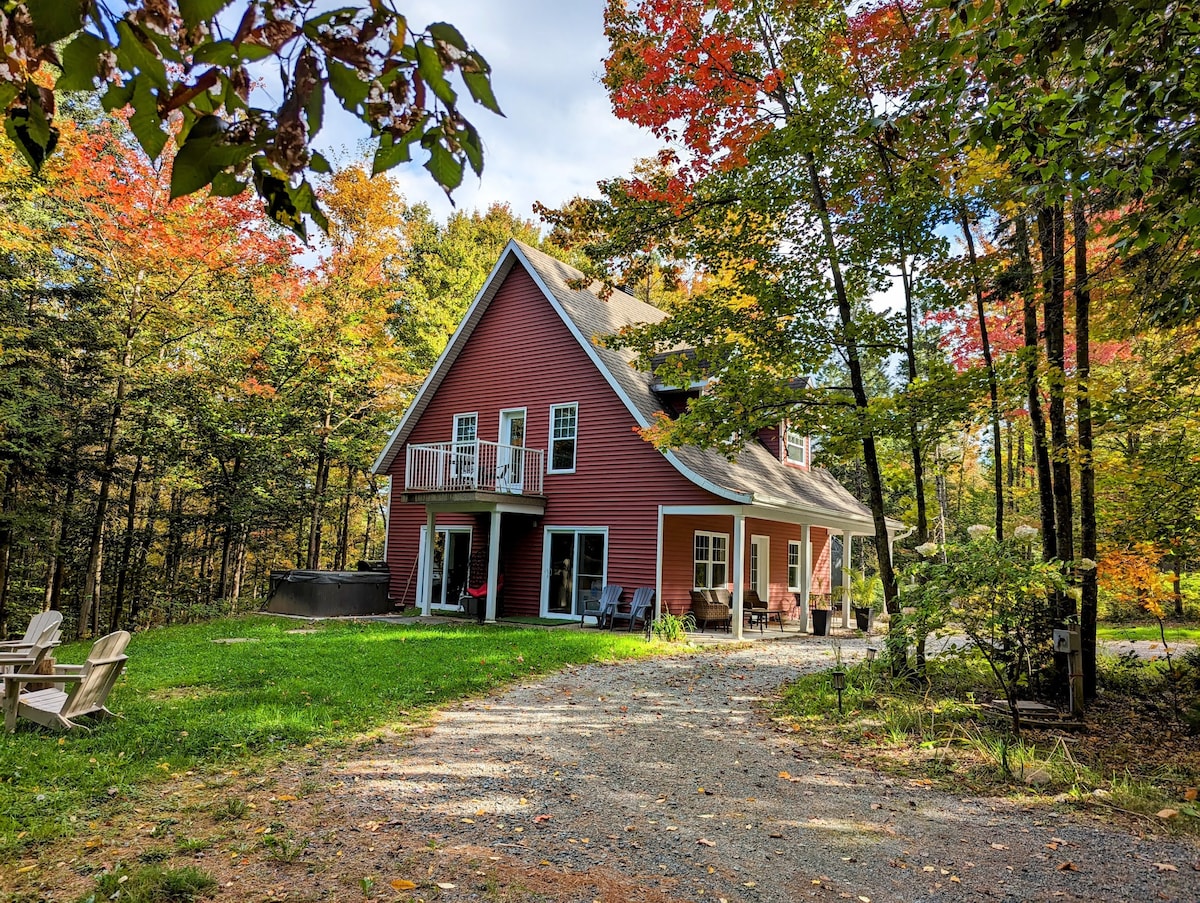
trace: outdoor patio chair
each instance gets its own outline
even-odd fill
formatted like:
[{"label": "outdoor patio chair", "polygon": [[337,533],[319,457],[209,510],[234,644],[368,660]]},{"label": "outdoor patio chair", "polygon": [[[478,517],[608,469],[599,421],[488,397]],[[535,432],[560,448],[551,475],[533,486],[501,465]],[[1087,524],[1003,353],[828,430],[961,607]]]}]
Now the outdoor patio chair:
[{"label": "outdoor patio chair", "polygon": [[691,610],[698,626],[703,632],[709,623],[714,621],[729,629],[731,622],[731,610],[728,604],[718,600],[715,590],[692,590],[691,595]]},{"label": "outdoor patio chair", "polygon": [[640,620],[645,627],[652,615],[652,610],[655,593],[653,587],[641,587],[636,589],[628,612],[614,611],[612,615],[612,625],[615,630],[617,621],[628,621],[628,632],[632,632],[635,622]]},{"label": "outdoor patio chair", "polygon": [[[36,637],[33,644],[12,652],[0,652],[0,673],[17,672],[38,673],[51,650],[57,646],[58,629],[55,623],[47,622],[40,636]],[[5,692],[0,688],[0,697]]]},{"label": "outdoor patio chair", "polygon": [[589,602],[585,597],[582,610],[580,625],[584,625],[586,617],[591,616],[596,618],[598,628],[611,627],[613,618],[619,604],[623,589],[620,585],[610,584],[604,586],[599,597],[595,600],[594,607],[589,607]]},{"label": "outdoor patio chair", "polygon": [[49,643],[58,644],[61,634],[60,627],[62,620],[62,614],[58,611],[45,611],[32,616],[22,640],[0,641],[0,653],[21,653],[42,640],[48,628],[50,629]]},{"label": "outdoor patio chair", "polygon": [[[6,731],[14,732],[19,716],[55,730],[69,730],[78,726],[73,719],[88,715],[115,717],[105,704],[109,695],[127,660],[123,652],[130,639],[129,632],[119,631],[95,641],[84,664],[77,666],[58,666],[51,676],[22,672],[0,675],[5,687],[4,709]],[[22,684],[45,682],[71,686],[69,692],[54,688],[20,693]]]}]

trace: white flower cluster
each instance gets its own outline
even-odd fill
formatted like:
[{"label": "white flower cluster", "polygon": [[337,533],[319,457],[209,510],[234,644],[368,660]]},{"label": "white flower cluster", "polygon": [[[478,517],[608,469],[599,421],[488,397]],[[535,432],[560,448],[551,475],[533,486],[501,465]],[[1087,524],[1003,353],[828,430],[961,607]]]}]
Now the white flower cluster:
[{"label": "white flower cluster", "polygon": [[1039,529],[1028,525],[1020,525],[1015,529],[1013,534],[1015,538],[1024,541],[1031,541],[1039,535]]},{"label": "white flower cluster", "polygon": [[990,526],[982,524],[974,524],[967,528],[967,533],[972,540],[976,540],[991,534],[992,530]]},{"label": "white flower cluster", "polygon": [[1096,569],[1097,565],[1094,560],[1085,557],[1081,559],[1078,565],[1078,570],[1083,571],[1092,571]]},{"label": "white flower cluster", "polygon": [[922,544],[916,547],[916,551],[922,556],[926,558],[932,558],[938,551],[939,547],[937,543],[931,541]]}]

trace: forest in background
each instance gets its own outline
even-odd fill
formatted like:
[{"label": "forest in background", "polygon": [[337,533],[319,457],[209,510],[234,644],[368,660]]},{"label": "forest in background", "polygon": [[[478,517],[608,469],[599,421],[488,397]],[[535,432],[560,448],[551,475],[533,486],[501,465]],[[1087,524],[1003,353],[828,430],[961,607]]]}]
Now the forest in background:
[{"label": "forest in background", "polygon": [[206,193],[170,200],[172,149],[152,164],[131,135],[125,120],[80,103],[59,114],[61,148],[34,177],[8,140],[0,144],[0,635],[46,606],[60,609],[74,635],[194,619],[259,606],[272,568],[344,568],[382,557],[384,486],[368,472],[371,463],[510,236],[538,244],[538,230],[501,205],[436,222],[424,205],[409,205],[386,177],[370,178],[368,162],[353,164],[325,179],[321,198],[330,222],[319,261],[266,215],[253,196],[220,197]]}]

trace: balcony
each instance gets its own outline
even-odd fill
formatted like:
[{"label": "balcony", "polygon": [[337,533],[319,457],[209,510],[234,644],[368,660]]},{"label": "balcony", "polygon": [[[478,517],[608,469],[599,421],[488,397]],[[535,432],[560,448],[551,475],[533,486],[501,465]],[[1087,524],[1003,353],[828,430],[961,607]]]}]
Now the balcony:
[{"label": "balcony", "polygon": [[492,493],[541,496],[544,468],[544,451],[479,440],[466,443],[455,442],[408,445],[406,449],[405,493]]}]

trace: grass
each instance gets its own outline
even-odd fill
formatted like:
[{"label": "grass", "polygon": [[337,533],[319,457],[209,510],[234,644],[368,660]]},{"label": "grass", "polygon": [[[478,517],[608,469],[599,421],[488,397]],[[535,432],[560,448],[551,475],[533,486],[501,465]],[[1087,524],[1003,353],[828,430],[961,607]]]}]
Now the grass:
[{"label": "grass", "polygon": [[[802,676],[785,690],[779,712],[813,745],[836,746],[845,758],[920,783],[935,783],[950,791],[1060,798],[1162,830],[1200,835],[1200,807],[1194,802],[1200,779],[1200,761],[1194,737],[1171,714],[1162,662],[1136,662],[1120,656],[1101,659],[1101,680],[1106,693],[1089,708],[1087,732],[1072,736],[1049,730],[1025,730],[1020,738],[1011,737],[1006,713],[994,713],[982,703],[997,695],[991,676],[979,656],[931,659],[924,684],[890,680],[880,663],[871,671],[862,663],[848,668],[841,716],[829,671]],[[1166,808],[1179,812],[1169,823],[1155,815]]]},{"label": "grass", "polygon": [[[254,616],[149,631],[135,636],[129,648],[130,662],[109,703],[124,718],[95,725],[92,733],[52,734],[23,724],[17,733],[0,739],[0,855],[71,833],[116,807],[134,806],[147,786],[181,773],[266,767],[270,760],[298,747],[344,742],[373,731],[419,723],[433,708],[570,664],[654,654],[656,647],[635,636],[599,631],[547,631],[457,624],[437,626],[328,622],[313,633],[293,634],[297,622]],[[60,661],[82,661],[88,644],[71,644],[58,650]],[[229,637],[252,640],[229,644],[211,642]],[[232,808],[223,817],[238,818]]]},{"label": "grass", "polygon": [[[1132,625],[1127,624],[1117,625],[1100,625],[1097,629],[1097,639],[1103,641],[1143,641],[1162,642],[1158,623]],[[1168,624],[1164,630],[1168,643],[1185,642],[1200,643],[1200,626],[1185,626]]]}]

